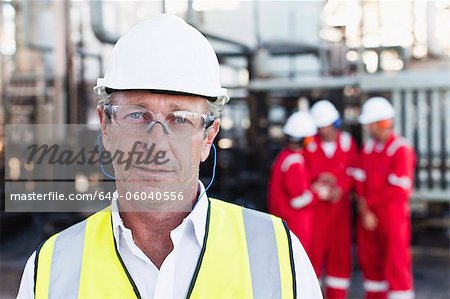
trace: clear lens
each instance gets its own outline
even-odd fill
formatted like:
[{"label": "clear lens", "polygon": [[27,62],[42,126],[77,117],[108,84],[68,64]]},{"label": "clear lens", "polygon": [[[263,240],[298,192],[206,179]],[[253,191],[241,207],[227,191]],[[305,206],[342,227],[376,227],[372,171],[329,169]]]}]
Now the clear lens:
[{"label": "clear lens", "polygon": [[144,108],[137,106],[116,106],[113,113],[113,118],[117,124],[123,127],[128,128],[137,128],[142,127],[144,128],[152,122],[155,118],[154,114]]},{"label": "clear lens", "polygon": [[204,129],[205,125],[206,115],[199,113],[187,111],[175,111],[165,115],[164,119],[158,119],[154,113],[140,106],[126,105],[116,105],[112,107],[112,118],[114,122],[122,128],[140,130],[143,132],[154,122],[159,122],[164,126],[168,127],[169,131],[169,135],[172,134],[176,136],[185,136],[194,134]]}]

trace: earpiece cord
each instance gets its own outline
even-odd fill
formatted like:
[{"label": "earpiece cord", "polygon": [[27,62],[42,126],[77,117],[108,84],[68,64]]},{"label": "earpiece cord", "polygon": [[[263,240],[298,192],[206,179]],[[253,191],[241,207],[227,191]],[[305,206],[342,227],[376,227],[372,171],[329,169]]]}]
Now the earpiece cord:
[{"label": "earpiece cord", "polygon": [[216,165],[217,161],[217,151],[215,146],[212,142],[211,144],[213,149],[214,162],[213,160],[213,167],[212,176],[210,181],[208,185],[205,189],[200,195],[197,200],[197,203],[203,195],[208,191],[212,184],[215,178]]},{"label": "earpiece cord", "polygon": [[103,174],[105,176],[113,180],[115,180],[115,177],[109,174],[104,168],[102,157],[102,152],[100,144],[100,138],[102,137],[102,133],[99,133],[99,134],[96,140],[97,145],[99,154],[99,159],[101,171]]}]

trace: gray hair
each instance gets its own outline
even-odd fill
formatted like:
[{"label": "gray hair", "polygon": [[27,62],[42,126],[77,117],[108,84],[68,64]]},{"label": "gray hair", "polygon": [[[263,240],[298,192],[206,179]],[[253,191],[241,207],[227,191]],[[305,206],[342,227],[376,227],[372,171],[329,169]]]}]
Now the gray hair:
[{"label": "gray hair", "polygon": [[111,94],[107,94],[104,88],[102,88],[102,89],[98,91],[97,96],[97,108],[102,108],[106,105],[111,103]]},{"label": "gray hair", "polygon": [[221,100],[213,101],[215,102],[205,99],[205,104],[208,111],[210,113],[215,116],[215,117],[220,118],[225,105]]}]

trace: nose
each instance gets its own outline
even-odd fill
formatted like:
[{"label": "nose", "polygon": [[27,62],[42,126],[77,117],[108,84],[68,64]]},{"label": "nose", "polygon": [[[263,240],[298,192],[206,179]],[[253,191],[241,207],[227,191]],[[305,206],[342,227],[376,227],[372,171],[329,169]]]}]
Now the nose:
[{"label": "nose", "polygon": [[[168,143],[169,141],[167,137],[170,137],[169,130],[166,124],[157,120],[155,120],[149,124],[145,130],[146,133],[148,133],[148,138],[147,149],[148,149],[153,145],[157,150],[162,151],[166,151],[166,153],[169,149],[169,145]],[[161,126],[157,126],[158,123]]]},{"label": "nose", "polygon": [[151,122],[147,127],[145,130],[146,133],[147,131],[147,133],[151,131],[156,124],[160,124],[162,127],[166,135],[169,135],[169,131],[167,127],[167,124],[161,122],[156,120],[156,121]]}]

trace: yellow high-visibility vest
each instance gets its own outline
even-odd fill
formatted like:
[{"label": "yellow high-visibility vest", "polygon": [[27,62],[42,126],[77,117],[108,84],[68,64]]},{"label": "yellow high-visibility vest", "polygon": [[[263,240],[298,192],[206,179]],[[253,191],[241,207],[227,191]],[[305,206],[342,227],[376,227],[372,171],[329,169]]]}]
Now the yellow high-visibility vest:
[{"label": "yellow high-visibility vest", "polygon": [[[208,210],[203,247],[187,294],[187,298],[294,298],[296,294],[295,272],[289,231],[283,221],[277,217],[214,199],[208,199]],[[38,250],[36,255],[35,280],[35,297],[39,299],[44,298],[141,298],[139,292],[118,252],[113,235],[111,209],[108,207],[83,221],[51,237]]]}]

